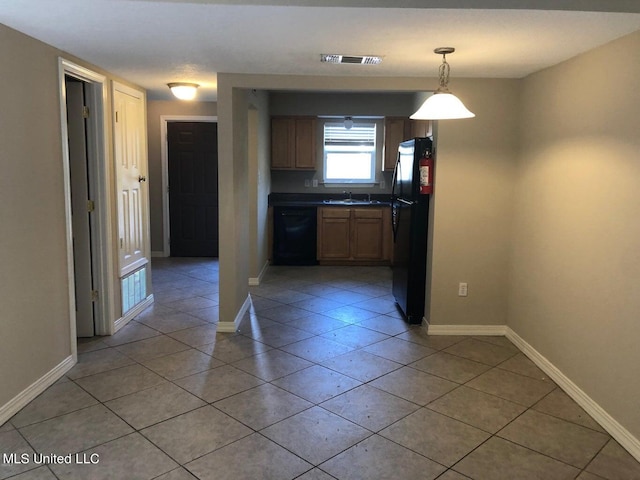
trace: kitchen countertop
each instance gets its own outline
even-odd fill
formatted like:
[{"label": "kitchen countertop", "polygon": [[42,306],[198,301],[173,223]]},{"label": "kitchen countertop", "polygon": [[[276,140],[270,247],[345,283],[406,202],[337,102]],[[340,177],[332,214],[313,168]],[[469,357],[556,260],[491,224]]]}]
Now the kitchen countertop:
[{"label": "kitchen countertop", "polygon": [[[349,204],[327,203],[328,200],[344,200],[348,197],[343,194],[309,194],[287,193],[270,193],[268,202],[269,206],[306,206],[310,207],[317,206],[331,206],[342,207],[349,206],[366,207],[370,206],[375,207],[386,206],[390,206],[390,194],[371,194],[370,199],[376,203],[366,204],[361,203]],[[352,197],[354,201],[365,201],[369,198],[367,194],[353,194]]]}]

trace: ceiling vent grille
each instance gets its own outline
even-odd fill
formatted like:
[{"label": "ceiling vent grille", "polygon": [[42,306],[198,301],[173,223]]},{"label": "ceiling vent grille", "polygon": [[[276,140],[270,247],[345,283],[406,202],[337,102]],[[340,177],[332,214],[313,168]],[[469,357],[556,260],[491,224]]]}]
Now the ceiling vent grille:
[{"label": "ceiling vent grille", "polygon": [[321,54],[321,62],[339,64],[366,65],[376,65],[382,63],[382,57],[376,56],[348,55],[338,54]]}]

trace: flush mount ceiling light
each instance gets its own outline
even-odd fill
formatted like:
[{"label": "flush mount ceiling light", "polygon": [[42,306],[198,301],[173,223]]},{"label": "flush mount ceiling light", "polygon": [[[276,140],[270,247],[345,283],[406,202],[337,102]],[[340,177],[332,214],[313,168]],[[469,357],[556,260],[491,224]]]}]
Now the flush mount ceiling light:
[{"label": "flush mount ceiling light", "polygon": [[175,97],[181,100],[193,100],[196,95],[196,91],[199,85],[195,83],[177,82],[167,84],[170,89]]},{"label": "flush mount ceiling light", "polygon": [[382,57],[378,56],[349,55],[339,54],[321,54],[321,62],[327,63],[342,64],[365,65],[376,65],[382,63]]},{"label": "flush mount ceiling light", "polygon": [[344,128],[348,130],[349,130],[353,127],[354,123],[352,117],[348,116],[344,118]]},{"label": "flush mount ceiling light", "polygon": [[475,114],[468,110],[460,100],[448,90],[450,67],[446,60],[446,54],[452,54],[456,49],[452,47],[442,47],[434,49],[435,54],[442,55],[443,61],[439,68],[439,87],[422,105],[414,114],[410,116],[411,119],[424,120],[457,119],[475,117]]}]

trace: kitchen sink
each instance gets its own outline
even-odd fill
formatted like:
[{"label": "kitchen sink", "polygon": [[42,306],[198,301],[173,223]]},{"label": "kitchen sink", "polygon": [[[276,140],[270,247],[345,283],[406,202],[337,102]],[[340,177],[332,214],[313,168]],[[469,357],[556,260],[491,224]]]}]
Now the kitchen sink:
[{"label": "kitchen sink", "polygon": [[329,199],[322,202],[326,204],[337,205],[375,205],[383,203],[378,200],[353,199],[352,199]]}]

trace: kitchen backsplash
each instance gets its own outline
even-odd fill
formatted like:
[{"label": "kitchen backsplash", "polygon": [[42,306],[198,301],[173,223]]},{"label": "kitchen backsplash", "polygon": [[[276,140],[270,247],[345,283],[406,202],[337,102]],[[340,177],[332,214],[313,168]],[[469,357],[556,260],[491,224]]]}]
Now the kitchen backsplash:
[{"label": "kitchen backsplash", "polygon": [[[344,191],[351,191],[355,194],[387,194],[391,193],[392,172],[383,172],[379,173],[379,184],[374,186],[362,186],[355,184],[345,184],[339,187],[327,187],[321,183],[321,172],[315,171],[271,171],[271,192],[317,194],[340,193]],[[313,187],[314,180],[318,180],[318,187]]]}]

